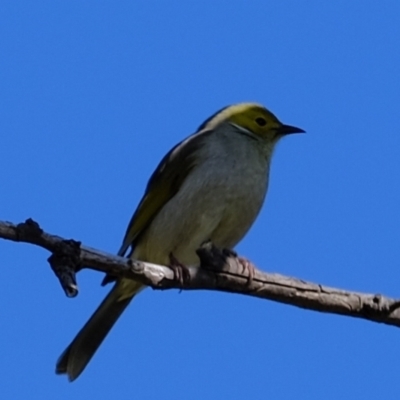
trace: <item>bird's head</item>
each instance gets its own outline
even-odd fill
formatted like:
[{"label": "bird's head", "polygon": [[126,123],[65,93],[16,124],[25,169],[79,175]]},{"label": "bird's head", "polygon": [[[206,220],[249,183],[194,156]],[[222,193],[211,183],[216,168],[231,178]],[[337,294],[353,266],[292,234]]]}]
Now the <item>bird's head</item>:
[{"label": "bird's head", "polygon": [[261,105],[256,103],[241,103],[229,106],[222,109],[213,115],[200,126],[199,130],[206,129],[214,129],[223,124],[227,123],[235,127],[243,133],[258,139],[262,139],[268,142],[275,142],[285,135],[295,133],[304,133],[305,131],[299,128],[281,123],[274,114]]}]

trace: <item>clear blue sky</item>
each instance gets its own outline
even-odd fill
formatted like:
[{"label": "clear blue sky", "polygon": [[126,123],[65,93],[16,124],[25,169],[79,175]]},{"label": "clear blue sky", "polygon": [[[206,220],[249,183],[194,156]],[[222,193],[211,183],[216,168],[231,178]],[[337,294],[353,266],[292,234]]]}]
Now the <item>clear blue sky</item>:
[{"label": "clear blue sky", "polygon": [[[13,1],[0,5],[0,219],[20,222],[31,216],[48,231],[79,240],[88,245],[113,252],[118,249],[127,224],[159,159],[177,142],[194,131],[204,119],[223,106],[240,101],[261,101],[284,122],[304,128],[308,134],[289,137],[280,143],[273,161],[268,199],[259,218],[237,250],[265,270],[274,271],[333,286],[400,297],[400,156],[400,3],[396,1],[169,1],[85,1]],[[109,290],[98,286],[103,276],[90,270],[79,274],[80,296],[67,300],[46,262],[47,252],[33,246],[0,241],[0,265],[3,271],[0,295],[0,387],[6,399],[294,399],[399,399],[400,329],[364,321],[318,313],[242,296],[208,292],[146,291],[135,299],[81,377],[72,384],[53,373],[56,359]]]}]

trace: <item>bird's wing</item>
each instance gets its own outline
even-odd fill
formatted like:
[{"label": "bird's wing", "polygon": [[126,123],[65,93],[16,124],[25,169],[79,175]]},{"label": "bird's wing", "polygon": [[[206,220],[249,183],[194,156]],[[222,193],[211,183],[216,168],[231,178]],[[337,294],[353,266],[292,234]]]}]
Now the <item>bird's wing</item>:
[{"label": "bird's wing", "polygon": [[184,140],[171,149],[161,161],[150,178],[144,195],[131,219],[126,232],[120,249],[118,255],[123,256],[131,245],[133,248],[138,239],[165,204],[176,194],[187,177],[196,164],[196,153],[204,145],[204,140],[208,135],[212,134],[212,130],[204,130],[198,132]]}]

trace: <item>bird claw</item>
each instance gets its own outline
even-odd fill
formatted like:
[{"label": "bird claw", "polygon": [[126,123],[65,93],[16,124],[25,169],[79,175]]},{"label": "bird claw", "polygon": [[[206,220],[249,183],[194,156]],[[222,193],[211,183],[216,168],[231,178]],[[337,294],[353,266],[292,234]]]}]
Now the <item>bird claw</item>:
[{"label": "bird claw", "polygon": [[[248,278],[247,285],[250,286],[254,278],[255,274],[255,270],[254,266],[250,261],[243,257],[240,257],[235,250],[228,248],[224,248],[220,249],[213,245],[212,241],[205,241],[202,245],[198,252],[201,262],[201,266],[206,269],[216,270],[223,271],[228,271],[230,268],[230,263],[226,260],[230,258],[235,259],[236,263],[240,265],[241,269],[240,273],[245,275],[247,270]],[[216,268],[207,267],[210,265]]]},{"label": "bird claw", "polygon": [[255,274],[255,269],[252,263],[249,262],[246,258],[238,256],[237,252],[231,249],[223,249],[222,251],[225,256],[228,257],[232,257],[237,259],[242,269],[241,273],[244,274],[248,271],[248,280],[247,285],[249,286],[252,282],[254,278]]},{"label": "bird claw", "polygon": [[250,286],[254,278],[255,274],[255,269],[252,263],[250,263],[247,259],[242,257],[238,257],[238,260],[239,262],[242,267],[242,272],[244,275],[247,269],[248,273],[248,277],[247,286]]},{"label": "bird claw", "polygon": [[170,262],[170,263],[169,267],[173,270],[174,276],[174,280],[178,282],[183,287],[189,283],[190,281],[190,273],[188,267],[180,262],[179,261],[171,252],[169,256]]}]

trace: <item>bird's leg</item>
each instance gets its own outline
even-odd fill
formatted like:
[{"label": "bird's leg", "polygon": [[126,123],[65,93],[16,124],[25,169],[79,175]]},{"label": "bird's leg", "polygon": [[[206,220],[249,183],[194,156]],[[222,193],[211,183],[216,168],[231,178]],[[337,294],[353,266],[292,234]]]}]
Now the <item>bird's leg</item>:
[{"label": "bird's leg", "polygon": [[242,273],[244,274],[247,269],[248,273],[248,280],[247,285],[251,284],[254,278],[255,274],[255,270],[253,264],[249,262],[246,258],[238,256],[237,252],[231,249],[223,249],[222,251],[225,256],[229,257],[233,257],[237,259],[242,268]]},{"label": "bird's leg", "polygon": [[173,270],[174,274],[174,279],[180,283],[182,287],[186,284],[190,282],[190,274],[189,270],[186,265],[182,264],[173,254],[172,251],[169,255],[169,258],[170,262],[169,267]]}]

